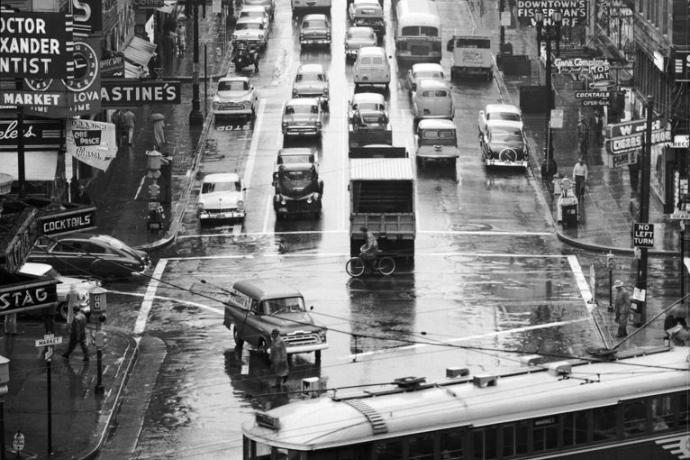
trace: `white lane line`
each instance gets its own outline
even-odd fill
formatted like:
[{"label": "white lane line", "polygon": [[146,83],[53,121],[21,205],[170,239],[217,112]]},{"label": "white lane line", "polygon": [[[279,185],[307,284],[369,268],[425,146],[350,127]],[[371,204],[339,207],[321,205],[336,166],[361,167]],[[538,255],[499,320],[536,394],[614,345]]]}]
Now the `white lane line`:
[{"label": "white lane line", "polygon": [[263,123],[263,117],[266,104],[266,100],[262,98],[259,103],[259,108],[258,113],[255,119],[253,130],[244,177],[244,184],[247,189],[247,195],[251,190],[251,180],[255,163],[258,146],[259,136]]},{"label": "white lane line", "polygon": [[[439,341],[438,344],[433,343],[417,344],[406,346],[377,350],[355,354],[340,358],[345,359],[350,361],[364,357],[408,350],[416,350],[429,347],[447,347],[447,345],[462,342],[490,338],[535,330],[559,327],[580,322],[589,321],[589,318],[582,318],[573,320],[548,323],[498,331],[458,338]],[[472,351],[471,347],[468,351]]]},{"label": "white lane line", "polygon": [[[274,233],[268,231],[269,220],[270,218],[270,213],[272,210],[272,204],[273,194],[267,194],[266,201],[267,201],[266,206],[263,224],[263,231],[261,236],[270,236]],[[252,233],[247,233],[244,235],[256,235],[258,234]]]},{"label": "white lane line", "polygon": [[158,285],[165,269],[167,264],[167,259],[161,259],[157,264],[151,276],[151,280],[148,286],[141,305],[133,331],[135,335],[141,335],[145,331],[146,325]]},{"label": "white lane line", "polygon": [[[307,257],[314,258],[321,258],[344,257],[349,256],[349,252],[335,252],[331,253],[286,253],[284,254],[270,253],[255,255],[226,255],[204,256],[176,257],[167,258],[166,260],[171,261],[204,260],[217,260],[248,259],[271,258],[303,258]],[[527,254],[505,253],[487,253],[465,252],[451,252],[433,253],[416,253],[414,257],[456,257],[507,258],[546,258],[555,259],[567,257],[572,257],[559,254]]]},{"label": "white lane line", "polygon": [[138,188],[135,194],[134,198],[135,202],[138,198],[140,194],[144,183],[146,178],[146,176],[143,176],[141,180]]},{"label": "white lane line", "polygon": [[[497,231],[448,231],[420,230],[419,234],[458,236],[509,236],[544,237],[554,235],[550,232],[527,232],[523,231],[519,232]],[[293,234],[326,234],[345,233],[350,231],[346,228],[339,230],[294,231],[278,232],[272,232],[267,230],[267,225],[264,223],[264,231],[260,232],[248,232],[243,234],[247,236],[255,236],[259,237],[264,236],[286,235]],[[225,234],[187,234],[178,236],[177,240],[196,238],[206,238],[233,237],[233,235]],[[272,200],[273,197],[269,195],[268,199]]]},{"label": "white lane line", "polygon": [[[219,315],[223,315],[224,313],[223,309],[209,306],[201,303],[185,300],[177,298],[173,298],[165,296],[159,296],[155,295],[151,298],[154,300],[164,300],[187,305],[195,307],[206,310]],[[109,290],[108,292],[113,294],[122,295],[127,295],[135,297],[144,297],[147,295],[141,293],[121,291]]]},{"label": "white lane line", "polygon": [[588,312],[592,312],[595,305],[589,302],[593,297],[589,285],[580,265],[576,255],[568,255],[567,259],[573,273],[577,286],[580,291]]}]

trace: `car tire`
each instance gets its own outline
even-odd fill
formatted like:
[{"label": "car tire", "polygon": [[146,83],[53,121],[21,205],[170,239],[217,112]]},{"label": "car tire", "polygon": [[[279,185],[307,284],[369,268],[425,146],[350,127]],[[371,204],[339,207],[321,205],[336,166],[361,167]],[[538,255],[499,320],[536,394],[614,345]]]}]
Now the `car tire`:
[{"label": "car tire", "polygon": [[62,303],[58,304],[55,315],[55,317],[61,321],[67,322],[68,309],[68,305],[67,301]]},{"label": "car tire", "polygon": [[237,326],[233,323],[232,330],[233,338],[237,349],[238,348],[242,348],[244,342],[245,341],[238,337]]}]

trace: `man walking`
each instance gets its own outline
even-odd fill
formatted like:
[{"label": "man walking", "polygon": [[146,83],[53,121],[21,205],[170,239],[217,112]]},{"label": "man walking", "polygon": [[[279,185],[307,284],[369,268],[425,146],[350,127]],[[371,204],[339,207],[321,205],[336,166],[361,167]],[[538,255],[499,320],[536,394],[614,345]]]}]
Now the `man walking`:
[{"label": "man walking", "polygon": [[285,385],[288,379],[288,358],[285,344],[281,337],[278,329],[273,329],[271,335],[271,344],[270,348],[271,356],[271,366],[276,378],[275,388],[279,388]]},{"label": "man walking", "polygon": [[127,130],[128,140],[128,145],[131,145],[134,133],[134,129],[136,124],[136,115],[128,108],[122,115],[123,124]]},{"label": "man walking", "polygon": [[583,157],[579,157],[578,160],[573,169],[573,180],[575,184],[576,195],[579,201],[584,197],[585,187],[586,181],[588,177],[588,170],[586,165],[583,161]]},{"label": "man walking", "polygon": [[76,312],[70,326],[70,335],[68,349],[62,355],[65,359],[69,359],[70,355],[78,343],[81,347],[84,362],[89,360],[88,349],[86,343],[86,317],[80,307]]},{"label": "man walking", "polygon": [[622,338],[627,336],[627,326],[629,317],[631,302],[629,294],[625,289],[622,281],[618,280],[614,283],[614,287],[616,290],[616,297],[614,309],[615,313],[615,321],[618,325],[617,338]]}]

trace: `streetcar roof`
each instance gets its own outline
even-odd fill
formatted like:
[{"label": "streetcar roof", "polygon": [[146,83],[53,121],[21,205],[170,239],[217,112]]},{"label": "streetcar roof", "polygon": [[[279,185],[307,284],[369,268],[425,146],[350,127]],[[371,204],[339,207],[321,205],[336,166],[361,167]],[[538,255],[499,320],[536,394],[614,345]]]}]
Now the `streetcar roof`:
[{"label": "streetcar roof", "polygon": [[[301,450],[332,447],[469,425],[477,427],[514,420],[526,419],[614,404],[623,400],[687,390],[690,384],[688,369],[688,348],[677,347],[668,351],[653,353],[626,359],[624,365],[617,362],[597,362],[572,365],[571,378],[563,378],[535,368],[499,377],[495,386],[480,387],[472,383],[472,378],[440,386],[430,385],[424,389],[396,392],[353,399],[337,400],[327,397],[296,402],[264,413],[277,420],[278,429],[267,428],[253,423],[244,425],[243,432],[249,438],[275,446]],[[591,383],[583,383],[586,378],[591,379]]]}]

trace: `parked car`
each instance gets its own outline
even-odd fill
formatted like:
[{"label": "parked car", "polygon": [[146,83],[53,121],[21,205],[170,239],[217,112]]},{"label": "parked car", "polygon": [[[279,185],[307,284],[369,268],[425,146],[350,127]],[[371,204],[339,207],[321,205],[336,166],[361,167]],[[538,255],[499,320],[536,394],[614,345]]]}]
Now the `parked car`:
[{"label": "parked car", "polygon": [[255,89],[247,77],[239,76],[228,76],[219,79],[216,94],[213,99],[212,107],[214,115],[216,119],[220,116],[245,118],[252,121],[256,115],[256,109],[257,97]]},{"label": "parked car", "polygon": [[[86,314],[90,314],[90,298],[89,293],[91,289],[101,286],[101,282],[95,279],[85,278],[68,277],[61,274],[50,265],[41,263],[27,262],[21,266],[17,273],[33,277],[46,277],[60,282],[56,285],[57,297],[57,304],[56,316],[62,320],[66,320],[68,316],[68,295],[73,285],[78,295],[78,305]],[[43,314],[43,309],[36,312]]]},{"label": "parked car", "polygon": [[28,261],[48,264],[52,266],[60,273],[67,275],[90,276],[98,278],[131,278],[144,273],[150,264],[150,258],[146,252],[132,248],[118,239],[108,235],[71,234],[55,240],[41,240],[28,256]]},{"label": "parked car", "polygon": [[323,114],[319,99],[313,98],[294,98],[285,103],[282,118],[282,132],[284,136],[291,137],[295,137],[314,136],[321,139],[323,123]]},{"label": "parked car", "polygon": [[381,93],[362,92],[360,93],[355,93],[352,99],[349,103],[348,114],[348,119],[349,123],[352,123],[355,112],[362,110],[376,111],[389,118],[388,108],[384,97]]},{"label": "parked car", "polygon": [[415,126],[422,119],[436,118],[445,119],[453,119],[455,110],[451,92],[450,84],[447,81],[422,79],[417,82],[417,90],[413,92],[412,101],[412,108]]},{"label": "parked car", "polygon": [[348,28],[345,38],[345,47],[346,59],[355,59],[360,48],[367,46],[376,46],[378,42],[376,33],[372,27],[363,27],[353,26]]},{"label": "parked car", "polygon": [[246,189],[243,184],[237,173],[215,173],[207,175],[203,178],[197,208],[198,216],[202,225],[207,222],[225,220],[243,220],[246,215],[245,203],[246,199],[245,195]]},{"label": "parked car", "polygon": [[326,72],[321,64],[302,64],[298,68],[293,85],[292,92],[292,98],[306,97],[317,98],[321,101],[323,110],[328,110],[329,90],[329,82]]},{"label": "parked car", "polygon": [[233,43],[240,41],[245,41],[251,46],[255,46],[262,50],[266,48],[268,39],[269,29],[264,26],[264,22],[262,18],[250,17],[246,17],[237,19],[232,37]]},{"label": "parked car", "polygon": [[353,68],[355,91],[361,86],[370,85],[383,85],[387,91],[391,78],[391,70],[389,61],[384,48],[380,47],[361,47],[358,53]]},{"label": "parked car", "polygon": [[416,63],[408,70],[407,79],[407,84],[410,95],[416,90],[417,84],[421,79],[428,79],[446,81],[445,75],[442,66],[436,63]]},{"label": "parked car", "polygon": [[330,47],[331,41],[331,27],[330,22],[327,16],[323,14],[308,14],[302,19],[299,38],[301,47],[316,47],[321,46]]},{"label": "parked car", "polygon": [[239,14],[239,18],[249,17],[252,18],[262,18],[264,22],[264,27],[267,31],[271,26],[271,22],[270,5],[243,5],[240,10]]},{"label": "parked car", "polygon": [[497,120],[509,123],[516,128],[523,129],[523,123],[521,111],[519,108],[514,105],[506,104],[489,104],[484,108],[486,109],[479,112],[478,123],[478,127],[480,135],[486,132],[487,123],[492,122]]},{"label": "parked car", "polygon": [[480,135],[480,143],[482,154],[484,161],[487,166],[495,166],[518,167],[526,168],[528,165],[528,145],[523,130],[510,121],[497,120],[487,123],[485,132]]}]

